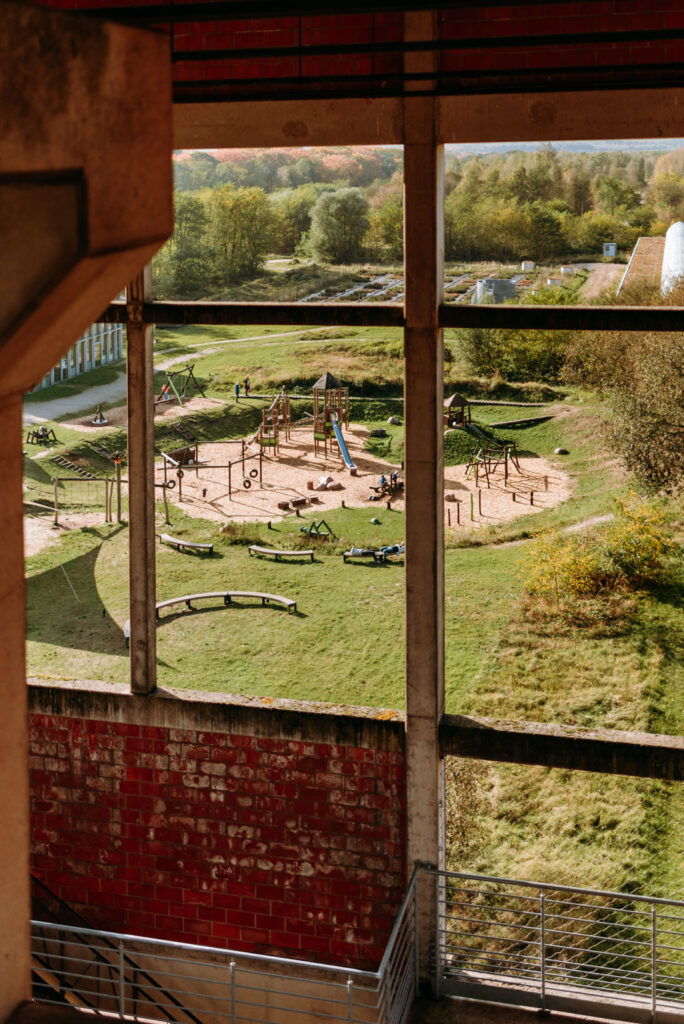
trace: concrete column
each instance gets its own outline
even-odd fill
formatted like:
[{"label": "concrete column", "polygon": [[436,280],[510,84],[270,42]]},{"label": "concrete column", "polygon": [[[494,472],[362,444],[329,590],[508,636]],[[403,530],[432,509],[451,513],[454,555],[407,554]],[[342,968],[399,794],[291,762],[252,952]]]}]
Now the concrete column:
[{"label": "concrete column", "polygon": [[4,937],[0,959],[0,1021],[5,1020],[21,1001],[30,998],[30,979],[29,806],[27,716],[25,664],[25,597],[23,547],[22,444],[22,395],[2,396],[0,403],[0,432],[3,438],[3,456],[0,460],[0,534],[3,539],[3,552],[0,561],[0,648],[2,652],[2,672],[0,676],[1,727],[0,742],[0,924],[0,936]]},{"label": "concrete column", "polygon": [[154,449],[153,328],[143,323],[141,304],[151,296],[151,269],[148,265],[127,287],[128,323],[127,336],[128,470],[129,530],[129,582],[131,691],[137,694],[148,694],[156,689],[156,620],[155,616],[156,584]]},{"label": "concrete column", "polygon": [[[404,97],[405,249],[405,366],[406,588],[407,830],[407,850],[409,871],[416,860],[443,866],[443,771],[439,753],[438,726],[444,707],[444,547],[443,524],[443,333],[438,326],[438,308],[443,292],[443,147],[436,143],[436,101],[419,93],[430,82],[420,82],[414,95]],[[434,888],[423,887],[420,896],[419,944],[422,978],[427,978],[429,949],[434,937]],[[435,30],[432,13],[405,15],[405,38],[426,38]],[[416,54],[406,60],[414,70],[433,69],[434,55]]]}]

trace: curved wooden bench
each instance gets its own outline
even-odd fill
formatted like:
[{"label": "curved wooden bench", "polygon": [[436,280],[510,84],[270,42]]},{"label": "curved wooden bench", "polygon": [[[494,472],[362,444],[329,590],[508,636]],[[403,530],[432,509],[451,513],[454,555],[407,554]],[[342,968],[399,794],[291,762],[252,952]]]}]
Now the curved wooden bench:
[{"label": "curved wooden bench", "polygon": [[278,604],[287,608],[289,612],[297,610],[296,601],[279,595],[260,592],[244,591],[232,591],[210,592],[186,595],[156,603],[156,616],[159,621],[161,609],[178,604],[185,604],[188,609],[192,609],[192,602],[202,599],[222,599],[227,607],[234,598],[249,598],[260,599],[263,607],[269,604]]},{"label": "curved wooden bench", "polygon": [[194,542],[174,537],[165,533],[158,536],[160,541],[179,550],[186,549],[195,550],[212,554],[213,552],[213,543],[204,543]]},{"label": "curved wooden bench", "polygon": [[277,562],[283,557],[310,557],[312,563],[314,560],[314,549],[291,550],[273,549],[264,547],[257,545],[250,545],[248,549],[250,555],[256,555],[273,556]]}]

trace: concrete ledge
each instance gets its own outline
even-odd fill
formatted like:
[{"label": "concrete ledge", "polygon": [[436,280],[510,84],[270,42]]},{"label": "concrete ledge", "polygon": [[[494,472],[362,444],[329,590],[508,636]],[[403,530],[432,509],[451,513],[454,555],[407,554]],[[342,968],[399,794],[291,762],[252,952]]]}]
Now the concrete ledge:
[{"label": "concrete ledge", "polygon": [[235,695],[211,692],[158,690],[151,696],[134,696],[126,686],[92,681],[44,681],[29,678],[28,695],[29,711],[36,714],[68,716],[131,724],[318,742],[395,751],[404,751],[404,715],[392,710]]},{"label": "concrete ledge", "polygon": [[516,722],[445,714],[440,724],[439,734],[441,754],[500,762],[536,765],[602,773],[676,781],[684,781],[684,737],[603,729],[589,730],[531,722]]}]

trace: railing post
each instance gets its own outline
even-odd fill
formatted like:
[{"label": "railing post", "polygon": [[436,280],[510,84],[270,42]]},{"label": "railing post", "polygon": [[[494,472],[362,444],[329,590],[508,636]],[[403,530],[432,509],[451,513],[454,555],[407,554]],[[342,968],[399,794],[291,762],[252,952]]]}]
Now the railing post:
[{"label": "railing post", "polygon": [[540,931],[541,951],[541,1007],[542,1011],[546,1011],[546,930],[545,907],[545,892],[540,893],[540,907],[541,927]]},{"label": "railing post", "polygon": [[414,979],[415,993],[418,993],[420,973],[420,950],[419,939],[420,935],[419,918],[419,880],[423,869],[416,876],[414,886],[414,961],[415,978]]},{"label": "railing post", "polygon": [[231,1024],[236,1024],[236,1003],[235,982],[236,964],[233,959],[230,963],[230,975],[231,997]]},{"label": "railing post", "polygon": [[125,1015],[125,978],[124,969],[125,965],[124,954],[124,945],[123,940],[119,940],[118,949],[119,947],[119,1015],[122,1019]]},{"label": "railing post", "polygon": [[652,908],[651,946],[652,944],[651,957],[651,974],[652,996],[652,1005],[651,1018],[652,1024],[656,1024],[657,1018],[657,915],[657,906],[653,903]]},{"label": "railing post", "polygon": [[349,977],[347,983],[347,992],[348,1014],[348,1024],[353,1024],[353,981],[351,977]]},{"label": "railing post", "polygon": [[441,936],[440,923],[441,914],[440,887],[440,875],[437,870],[435,873],[435,890],[434,894],[435,904],[434,929],[434,962],[433,999],[439,999],[441,994]]}]

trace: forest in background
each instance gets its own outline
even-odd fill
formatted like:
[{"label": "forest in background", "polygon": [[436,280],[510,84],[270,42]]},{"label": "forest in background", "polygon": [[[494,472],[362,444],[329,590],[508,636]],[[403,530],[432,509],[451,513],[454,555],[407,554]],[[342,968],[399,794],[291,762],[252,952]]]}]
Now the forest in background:
[{"label": "forest in background", "polygon": [[[154,260],[155,292],[160,298],[220,298],[224,289],[259,275],[267,255],[339,265],[370,261],[389,264],[400,262],[403,254],[403,152],[397,147],[350,147],[332,149],[228,150],[180,152],[174,155],[176,233]],[[519,260],[559,261],[600,256],[604,240],[613,240],[626,255],[640,235],[662,235],[672,220],[684,218],[684,148],[665,153],[648,150],[569,152],[544,143],[535,151],[513,150],[485,155],[447,156],[445,178],[445,254],[448,261]]]}]

